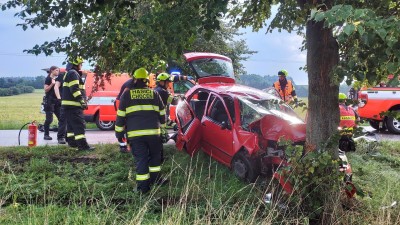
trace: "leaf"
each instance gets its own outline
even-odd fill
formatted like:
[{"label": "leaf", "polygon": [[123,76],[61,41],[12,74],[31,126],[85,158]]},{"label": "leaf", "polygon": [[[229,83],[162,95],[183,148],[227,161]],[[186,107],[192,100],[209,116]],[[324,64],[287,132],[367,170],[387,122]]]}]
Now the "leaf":
[{"label": "leaf", "polygon": [[391,62],[390,61],[387,65],[388,72],[392,74],[396,72],[397,71],[397,67],[396,63]]},{"label": "leaf", "polygon": [[312,174],[313,174],[315,169],[313,168],[315,167],[311,167],[307,170]]},{"label": "leaf", "polygon": [[315,21],[319,22],[320,21],[324,20],[325,18],[325,13],[323,12],[317,12],[315,16]]},{"label": "leaf", "polygon": [[355,30],[355,26],[352,24],[347,24],[344,28],[343,30],[346,34],[350,36]]},{"label": "leaf", "polygon": [[360,36],[362,36],[365,32],[364,27],[362,26],[357,26],[357,30]]},{"label": "leaf", "polygon": [[385,29],[381,28],[382,29],[379,29],[376,31],[378,34],[382,39],[383,40],[385,40],[386,34],[387,36],[387,31]]}]

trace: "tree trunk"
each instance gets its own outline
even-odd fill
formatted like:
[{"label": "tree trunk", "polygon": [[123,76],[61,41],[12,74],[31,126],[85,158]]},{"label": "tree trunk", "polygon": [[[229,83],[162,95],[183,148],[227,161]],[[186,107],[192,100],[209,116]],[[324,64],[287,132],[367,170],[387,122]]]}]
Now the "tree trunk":
[{"label": "tree trunk", "polygon": [[332,69],[338,64],[339,58],[339,47],[336,40],[333,36],[332,29],[327,29],[323,27],[323,22],[308,21],[306,28],[307,58],[308,82],[309,86],[308,95],[308,100],[307,137],[307,143],[311,148],[314,147],[320,148],[337,129],[339,122],[339,117],[338,96],[339,88],[338,84],[335,84],[331,75]]}]

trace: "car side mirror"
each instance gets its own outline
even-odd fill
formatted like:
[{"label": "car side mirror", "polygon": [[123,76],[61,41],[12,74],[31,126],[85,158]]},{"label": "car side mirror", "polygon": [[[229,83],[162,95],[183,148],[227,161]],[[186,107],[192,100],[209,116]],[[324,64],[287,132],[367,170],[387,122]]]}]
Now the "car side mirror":
[{"label": "car side mirror", "polygon": [[229,129],[230,131],[231,127],[228,122],[224,121],[222,121],[221,125],[221,129],[224,130],[225,129]]}]

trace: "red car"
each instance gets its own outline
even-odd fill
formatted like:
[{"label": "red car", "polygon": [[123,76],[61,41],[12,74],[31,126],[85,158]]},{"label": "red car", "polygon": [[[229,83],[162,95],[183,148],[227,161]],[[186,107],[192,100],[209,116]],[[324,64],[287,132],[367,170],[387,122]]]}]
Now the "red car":
[{"label": "red car", "polygon": [[252,183],[261,174],[270,171],[278,165],[285,163],[283,150],[278,148],[277,142],[281,136],[295,144],[304,144],[306,137],[306,124],[294,112],[289,106],[281,103],[280,99],[273,95],[257,89],[241,85],[235,83],[234,74],[231,59],[221,55],[210,53],[189,53],[183,54],[198,79],[198,84],[191,88],[185,95],[185,99],[178,104],[176,112],[178,127],[178,132],[176,140],[177,149],[183,150],[192,155],[200,148],[209,155],[232,169],[237,176]]}]

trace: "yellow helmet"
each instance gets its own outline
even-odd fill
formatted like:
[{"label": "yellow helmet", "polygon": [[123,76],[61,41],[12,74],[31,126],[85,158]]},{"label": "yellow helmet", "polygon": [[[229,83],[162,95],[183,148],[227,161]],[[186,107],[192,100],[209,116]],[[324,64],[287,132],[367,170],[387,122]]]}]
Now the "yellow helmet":
[{"label": "yellow helmet", "polygon": [[160,73],[157,77],[157,81],[165,81],[170,79],[170,75],[167,73]]},{"label": "yellow helmet", "polygon": [[288,74],[287,70],[283,69],[283,70],[278,71],[278,75],[282,75],[286,77]]},{"label": "yellow helmet", "polygon": [[341,100],[346,100],[347,98],[346,94],[342,93],[339,93],[338,97],[340,101]]},{"label": "yellow helmet", "polygon": [[136,70],[135,69],[134,75],[133,77],[137,79],[147,79],[149,78],[149,74],[146,69],[142,67],[143,68],[140,68]]},{"label": "yellow helmet", "polygon": [[70,59],[70,63],[74,65],[78,65],[83,63],[83,58],[79,56],[74,59]]}]

